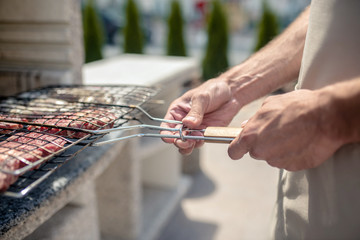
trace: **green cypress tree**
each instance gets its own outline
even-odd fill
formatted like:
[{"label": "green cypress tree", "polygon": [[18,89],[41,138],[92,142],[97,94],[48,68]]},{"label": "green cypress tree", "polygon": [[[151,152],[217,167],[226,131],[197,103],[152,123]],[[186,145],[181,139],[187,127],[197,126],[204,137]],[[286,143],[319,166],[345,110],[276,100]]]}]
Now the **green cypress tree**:
[{"label": "green cypress tree", "polygon": [[229,66],[227,53],[228,47],[228,28],[227,19],[221,3],[217,0],[212,1],[212,10],[209,21],[208,26],[208,40],[205,57],[204,56],[202,67],[203,65],[203,80],[206,80],[215,77],[220,73],[226,70]]},{"label": "green cypress tree", "polygon": [[102,23],[97,13],[95,5],[93,0],[87,0],[83,12],[83,27],[84,41],[85,61],[86,63],[102,59],[103,58],[102,53],[102,48],[104,41],[104,35]]},{"label": "green cypress tree", "polygon": [[178,1],[177,0],[173,0],[171,4],[171,12],[168,21],[168,28],[167,49],[167,55],[174,56],[186,56],[186,50],[184,38],[183,33],[183,19],[180,5]]},{"label": "green cypress tree", "polygon": [[273,39],[273,38],[277,36],[279,32],[279,25],[276,14],[271,10],[266,0],[264,1],[263,2],[263,11],[262,16],[258,25],[257,42],[254,51],[258,51],[260,49]]},{"label": "green cypress tree", "polygon": [[126,21],[124,29],[124,52],[127,53],[143,53],[143,34],[140,27],[140,23],[138,10],[136,5],[134,1],[133,0],[129,0],[127,1],[126,12]]}]

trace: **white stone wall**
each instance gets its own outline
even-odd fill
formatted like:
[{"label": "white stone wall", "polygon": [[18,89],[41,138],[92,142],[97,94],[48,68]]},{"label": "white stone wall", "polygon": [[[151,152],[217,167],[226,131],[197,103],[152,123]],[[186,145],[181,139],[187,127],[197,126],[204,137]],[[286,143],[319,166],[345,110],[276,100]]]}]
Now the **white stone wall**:
[{"label": "white stone wall", "polygon": [[0,84],[9,86],[12,91],[0,89],[0,95],[9,95],[14,93],[17,89],[22,90],[27,90],[35,87],[53,84],[66,83],[81,83],[81,67],[83,63],[83,38],[80,5],[80,0],[0,0]]}]

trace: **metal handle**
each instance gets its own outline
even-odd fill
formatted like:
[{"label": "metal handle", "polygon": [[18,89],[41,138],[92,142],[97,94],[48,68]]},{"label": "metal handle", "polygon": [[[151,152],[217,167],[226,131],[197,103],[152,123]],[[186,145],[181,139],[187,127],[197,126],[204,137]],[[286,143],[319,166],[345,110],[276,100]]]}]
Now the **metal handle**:
[{"label": "metal handle", "polygon": [[199,136],[183,135],[181,129],[173,128],[165,128],[157,127],[146,125],[136,125],[132,127],[130,125],[128,128],[124,127],[123,130],[128,130],[136,128],[149,128],[157,130],[163,130],[174,131],[179,132],[179,135],[169,135],[146,133],[140,133],[117,138],[100,142],[96,142],[91,145],[94,146],[100,146],[105,144],[112,143],[132,138],[141,137],[167,138],[173,138],[186,140],[190,139],[195,140],[202,140],[206,142],[213,143],[229,143],[235,139],[241,132],[243,128],[225,127],[209,127],[203,130],[189,130],[192,131],[199,131],[203,132],[204,136]]},{"label": "metal handle", "polygon": [[[204,132],[204,137],[206,137],[209,139],[204,141],[206,142],[221,143],[229,143],[238,136],[241,132],[243,128],[229,127],[207,127]],[[218,138],[227,138],[230,140],[226,141],[218,141]]]}]

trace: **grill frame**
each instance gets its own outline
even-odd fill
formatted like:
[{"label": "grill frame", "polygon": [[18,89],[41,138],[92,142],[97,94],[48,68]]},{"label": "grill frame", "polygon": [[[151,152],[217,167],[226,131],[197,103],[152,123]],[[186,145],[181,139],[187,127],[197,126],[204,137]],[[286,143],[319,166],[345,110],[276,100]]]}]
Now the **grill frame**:
[{"label": "grill frame", "polygon": [[[49,124],[45,124],[29,122],[6,120],[1,118],[0,122],[13,123],[17,123],[23,125],[23,127],[19,129],[15,130],[11,130],[10,133],[6,133],[0,136],[0,140],[6,141],[10,137],[14,136],[18,133],[41,133],[50,135],[55,136],[62,136],[55,134],[64,131],[71,132],[68,137],[64,136],[69,146],[63,148],[66,149],[87,139],[92,135],[94,135],[90,130],[71,127],[58,126]],[[126,116],[133,111],[130,107],[127,111],[123,111],[119,114],[117,118],[113,120],[102,126],[97,126],[99,130],[121,125],[129,121],[129,119],[134,119],[132,118],[126,119]],[[6,173],[14,175],[19,175],[49,159],[47,155],[46,157],[40,159],[35,162],[20,169],[13,171],[4,170],[1,166],[5,164],[0,164],[0,171]],[[77,140],[73,140],[70,135],[75,135],[80,133],[84,134],[84,136],[80,138],[75,138]],[[119,107],[111,106],[110,109],[116,111],[117,111],[117,108],[122,109],[125,107]],[[70,119],[69,124],[75,122],[80,121],[76,118],[77,119]],[[43,118],[47,115],[38,115],[33,119]],[[52,156],[62,152],[64,150],[60,150],[55,152]],[[49,118],[49,120],[56,119],[58,118]],[[87,120],[82,123],[88,123],[88,120]],[[0,128],[4,130],[10,130],[8,129]],[[28,129],[31,125],[32,129]],[[57,132],[54,134],[53,132]],[[96,120],[96,118],[93,119]]]},{"label": "grill frame", "polygon": [[[11,185],[7,191],[1,195],[14,198],[21,198],[25,196],[32,190],[45,180],[53,173],[71,159],[91,145],[91,142],[82,146],[80,143],[84,140],[80,139],[75,143],[58,153],[53,156],[48,156],[46,160],[41,163],[40,169],[33,169],[30,171],[26,171],[24,175],[19,175],[19,179],[15,183]],[[66,152],[72,148],[78,146],[82,147],[74,153],[68,155]],[[40,176],[36,174],[40,172],[44,173]],[[49,163],[50,164],[54,163],[53,167],[49,167]],[[57,161],[62,158],[65,158],[61,161]],[[102,138],[102,136],[98,136],[98,138]]]},{"label": "grill frame", "polygon": [[[19,176],[19,180],[10,186],[10,188],[3,195],[11,197],[20,198],[24,196],[43,181],[51,174],[69,160],[98,140],[106,135],[106,133],[96,135],[85,129],[81,129],[70,127],[64,127],[45,124],[41,124],[30,122],[16,121],[0,119],[0,122],[16,123],[23,124],[26,128],[29,126],[34,126],[60,129],[70,131],[86,133],[86,135],[79,139],[73,139],[65,137],[67,144],[61,149],[35,162],[15,171],[5,171],[0,168],[0,171],[9,174]],[[92,88],[122,88],[124,87],[129,88],[133,87],[136,89],[140,88],[148,90],[141,99],[141,103],[137,98],[134,102],[137,106],[142,106],[147,103],[159,92],[159,88],[133,85],[114,85],[110,86],[94,85],[76,85],[70,86],[67,85],[63,86],[55,86],[47,87],[19,94],[16,98],[10,98],[16,101],[24,102],[28,101],[30,102],[35,99],[43,99],[47,97],[46,92],[55,89]],[[101,126],[97,129],[103,129],[110,124],[113,127],[121,126],[127,124],[131,120],[138,120],[142,112],[129,105],[119,104],[118,106],[116,103],[123,102],[120,97],[119,101],[115,101],[110,104],[102,102],[93,102],[69,101],[77,106],[86,107],[100,108],[110,109],[115,112],[117,111],[121,112],[112,123],[108,123],[103,126]],[[23,188],[16,185],[20,179],[25,178],[28,172],[47,172],[40,177],[33,180],[33,181]],[[49,169],[49,164],[56,162],[56,160],[64,157],[65,161],[60,161]],[[80,148],[75,152],[67,156],[66,155],[69,151],[75,148]],[[30,97],[32,93],[36,93],[34,97]],[[37,169],[33,168],[37,166],[41,167]],[[2,108],[0,102],[0,113]],[[57,96],[52,95],[52,99]],[[0,140],[5,136],[0,136]],[[22,130],[13,130],[18,132]],[[24,113],[20,116],[24,117]],[[40,113],[37,117],[41,117]],[[25,130],[29,132],[33,130]],[[3,99],[8,100],[9,98]]]},{"label": "grill frame", "polygon": [[[143,100],[145,99],[138,99],[137,98],[138,102],[134,102],[134,98],[129,99],[129,102],[123,103],[124,95],[130,96],[131,94],[135,93],[139,90],[140,91],[145,91],[149,94],[145,97],[151,98],[158,94],[160,90],[158,87],[144,86],[138,85],[120,84],[122,85],[55,85],[41,88],[30,91],[28,91],[18,94],[18,98],[27,99],[41,98],[43,93],[43,96],[56,98],[62,97],[61,99],[65,100],[69,102],[86,103],[105,104],[114,105],[138,105],[140,106],[150,99]],[[112,91],[112,95],[115,99],[110,103],[102,102],[97,100],[89,102],[80,101],[70,97],[69,99],[59,94],[52,95],[54,94],[52,93],[58,89],[62,90],[69,89],[84,89],[84,88],[89,90],[95,92],[100,89],[108,90],[108,89]],[[134,89],[126,94],[122,94],[121,92],[116,92],[117,88],[130,89]],[[80,97],[79,95],[74,94],[71,96]]]}]

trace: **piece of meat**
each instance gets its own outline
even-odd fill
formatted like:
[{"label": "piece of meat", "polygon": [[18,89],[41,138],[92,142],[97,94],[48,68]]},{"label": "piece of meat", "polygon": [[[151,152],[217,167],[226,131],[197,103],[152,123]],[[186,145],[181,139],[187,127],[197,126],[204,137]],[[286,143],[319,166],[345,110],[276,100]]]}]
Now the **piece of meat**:
[{"label": "piece of meat", "polygon": [[[22,128],[23,126],[23,125],[18,123],[2,122],[0,120],[0,134],[5,134],[9,133],[13,130]],[[22,118],[13,117],[4,115],[5,114],[0,114],[0,119],[8,120],[13,121],[20,121],[27,122],[27,120]]]},{"label": "piece of meat", "polygon": [[[58,116],[50,115],[52,116],[43,116],[43,118],[36,119],[32,121],[33,123],[50,125],[55,126],[59,126],[66,127],[70,124],[71,120],[68,120],[64,119],[64,117],[60,115]],[[42,132],[46,132],[52,134],[54,134],[62,136],[66,136],[66,130],[64,130],[57,128],[52,128],[45,126],[41,126],[29,125],[28,128],[28,130],[37,130]]]},{"label": "piece of meat", "polygon": [[19,132],[12,136],[7,139],[7,141],[12,141],[11,144],[18,143],[22,145],[16,148],[22,150],[29,151],[33,154],[37,154],[43,157],[47,156],[63,148],[63,147],[67,141],[64,138],[47,134],[34,132],[25,133],[23,132]]},{"label": "piece of meat", "polygon": [[[3,170],[12,171],[13,171],[19,168],[20,162],[19,160],[14,157],[11,156],[8,149],[0,147],[0,151],[3,152],[8,151],[5,153],[0,153],[0,161],[1,165],[0,165]],[[6,191],[10,185],[14,183],[17,179],[18,177],[14,175],[1,172],[0,173],[0,192]],[[9,150],[12,151],[14,150]]]},{"label": "piece of meat", "polygon": [[[77,112],[66,112],[55,116],[53,115],[34,120],[33,123],[44,124],[55,126],[67,127],[79,129],[96,130],[101,128],[106,129],[113,127],[116,118],[115,114],[106,109],[99,108],[97,109],[83,109]],[[80,138],[84,137],[89,134],[84,132],[78,131],[66,130],[55,128],[51,128],[44,126],[40,126],[42,127],[32,125],[27,129],[32,130],[36,130],[45,131],[48,133],[74,138]]]},{"label": "piece of meat", "polygon": [[47,98],[43,98],[45,99],[39,98],[41,99],[34,99],[29,101],[27,100],[11,99],[7,99],[1,102],[0,104],[4,109],[6,111],[12,114],[31,115],[40,115],[49,114],[61,111],[68,111],[73,108],[74,108],[74,104],[70,104],[65,101],[57,99]]},{"label": "piece of meat", "polygon": [[[0,167],[4,170],[13,171],[35,162],[49,155],[58,151],[63,148],[66,142],[64,138],[41,133],[33,132],[27,133],[23,132],[19,132],[4,141],[0,142]],[[0,191],[6,191],[10,185],[16,181],[18,177],[14,175],[0,172]]]}]

